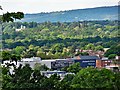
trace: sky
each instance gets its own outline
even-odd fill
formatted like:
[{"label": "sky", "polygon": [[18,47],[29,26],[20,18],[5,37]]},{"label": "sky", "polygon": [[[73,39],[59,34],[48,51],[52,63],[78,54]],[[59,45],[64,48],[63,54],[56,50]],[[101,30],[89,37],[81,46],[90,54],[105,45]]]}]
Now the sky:
[{"label": "sky", "polygon": [[76,9],[91,8],[95,7],[108,6],[113,6],[118,5],[118,1],[120,0],[0,0],[0,5],[2,6],[3,10],[0,10],[0,14],[2,14],[8,11],[9,12],[15,12],[20,11],[26,13],[36,13],[45,12],[60,11],[69,10]]}]

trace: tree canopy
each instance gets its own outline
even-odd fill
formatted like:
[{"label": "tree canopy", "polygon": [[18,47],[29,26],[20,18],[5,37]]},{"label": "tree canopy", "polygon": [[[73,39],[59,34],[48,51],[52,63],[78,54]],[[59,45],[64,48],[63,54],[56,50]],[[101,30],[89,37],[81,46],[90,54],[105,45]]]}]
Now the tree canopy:
[{"label": "tree canopy", "polygon": [[[22,12],[12,12],[10,13],[8,12],[2,15],[2,20],[1,18],[2,22],[10,22],[11,21],[12,22],[17,19],[21,19],[24,18],[24,13]],[[2,6],[0,6],[0,10],[3,10]]]},{"label": "tree canopy", "polygon": [[41,74],[39,70],[35,69],[34,70],[30,68],[30,66],[26,64],[25,66],[21,66],[21,65],[17,68],[15,68],[14,73],[9,73],[9,68],[7,67],[2,67],[2,89],[5,90],[11,90],[15,89],[19,90],[23,89],[26,90],[31,89],[48,90],[73,90],[86,89],[90,89],[95,90],[99,88],[102,89],[108,89],[119,90],[120,88],[120,79],[119,81],[120,76],[120,72],[113,72],[109,70],[105,69],[100,69],[102,70],[95,68],[89,67],[81,69],[75,74],[68,74],[62,79],[56,74],[52,75],[49,77],[47,77]]}]

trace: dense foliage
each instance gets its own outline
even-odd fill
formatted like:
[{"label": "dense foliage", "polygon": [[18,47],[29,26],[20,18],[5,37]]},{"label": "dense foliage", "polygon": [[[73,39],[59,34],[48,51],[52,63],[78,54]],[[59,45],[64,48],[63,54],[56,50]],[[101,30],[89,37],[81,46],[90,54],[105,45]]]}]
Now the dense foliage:
[{"label": "dense foliage", "polygon": [[107,49],[107,53],[106,51],[105,56],[108,56],[112,54],[113,56],[118,55],[120,55],[120,44],[112,46],[108,51]]},{"label": "dense foliage", "polygon": [[5,22],[10,22],[11,21],[12,22],[17,19],[22,19],[24,17],[24,13],[23,12],[19,12],[15,13],[15,12],[10,13],[8,12],[2,15],[2,21]]},{"label": "dense foliage", "polygon": [[[78,47],[80,48],[84,46],[89,43],[92,43],[96,45],[101,45],[105,47],[111,47],[111,45],[115,45],[119,42],[118,33],[118,22],[116,21],[83,21],[85,22],[80,22],[62,23],[59,22],[55,23],[48,22],[42,23],[31,22],[29,23],[25,22],[23,23],[19,22],[11,23],[5,23],[2,25],[3,33],[3,48],[14,48],[17,46],[23,46],[27,47],[31,44],[35,46],[47,46],[48,48],[57,43],[59,44],[63,44],[65,47],[72,46]],[[22,28],[20,27],[25,27],[25,29],[23,28],[19,30],[21,31],[16,31],[16,29]]]},{"label": "dense foliage", "polygon": [[[6,50],[9,50],[10,54],[14,54],[19,55],[22,57],[27,58],[35,56],[41,57],[43,59],[59,58],[63,58],[72,57],[72,56],[81,54],[82,55],[89,55],[86,53],[79,53],[75,54],[75,50],[78,49],[85,50],[104,51],[104,48],[109,48],[111,49],[107,51],[105,55],[106,56],[108,57],[111,54],[115,54],[119,55],[119,40],[118,32],[119,30],[118,25],[118,21],[80,21],[78,22],[66,22],[62,23],[58,22],[54,23],[49,22],[39,23],[33,22],[27,23],[29,22],[23,22],[3,23],[2,26],[3,33],[2,38],[2,48]],[[4,53],[3,55],[5,56],[8,54]],[[8,57],[3,57],[6,58]]]},{"label": "dense foliage", "polygon": [[[118,72],[113,72],[109,70],[105,69],[98,69],[90,67],[82,69],[81,69],[75,74],[68,74],[62,79],[56,74],[53,75],[49,77],[49,78],[41,74],[39,69],[33,69],[29,67],[30,66],[26,64],[25,66],[21,66],[21,65],[17,68],[14,67],[14,73],[10,73],[8,69],[10,67],[2,67],[2,90],[15,90],[13,89],[20,90],[25,90],[32,89],[46,90],[80,90],[81,88],[86,89],[84,88],[88,88],[92,90],[97,90],[98,88],[103,89],[108,89],[119,90],[120,88],[120,82],[119,77],[120,79],[120,73]],[[75,66],[72,68],[76,67],[77,63],[76,65],[72,65]]]},{"label": "dense foliage", "polygon": [[[41,23],[32,22],[28,23],[27,22],[21,23],[22,22],[7,23],[2,23],[2,28],[3,34],[2,41],[4,51],[2,51],[2,57],[3,61],[6,60],[10,60],[15,61],[20,60],[22,56],[23,57],[27,58],[35,56],[41,57],[42,59],[53,58],[65,58],[69,56],[71,57],[77,48],[82,49],[88,49],[95,50],[95,51],[99,50],[103,51],[103,47],[110,47],[110,48],[106,53],[108,57],[111,54],[110,58],[114,56],[114,58],[116,54],[119,55],[119,51],[117,50],[119,47],[118,42],[119,44],[118,31],[118,26],[117,21],[85,21],[83,22],[77,22],[65,23],[67,22],[61,23],[60,22],[54,23],[49,22]],[[10,69],[9,64],[7,67],[0,67],[1,68],[2,68],[2,78],[0,75],[0,82],[2,82],[2,89],[5,90],[14,90],[14,89],[18,90],[22,89],[26,90],[30,89],[49,90],[78,90],[82,88],[90,88],[93,90],[99,88],[104,89],[102,88],[107,88],[107,89],[111,88],[114,90],[119,90],[120,88],[120,82],[119,77],[120,79],[120,73],[113,72],[109,70],[103,69],[99,70],[99,69],[89,67],[87,68],[82,69],[79,64],[80,63],[76,63],[68,67],[65,68],[67,72],[71,72],[76,74],[70,74],[66,75],[62,80],[56,73],[49,78],[45,76],[40,73],[40,70],[48,70],[48,68],[44,65],[35,64],[34,71],[29,65],[21,66],[21,65],[17,68],[13,65],[14,69],[14,73],[12,73],[8,70]],[[17,14],[15,13],[8,13],[4,14],[2,20],[5,22],[14,21],[14,19],[19,19],[23,18],[23,13],[19,12]],[[76,53],[79,54],[88,54],[86,53]],[[115,51],[113,53],[111,49]],[[1,44],[0,47],[2,46]],[[4,50],[7,49],[9,50]]]}]

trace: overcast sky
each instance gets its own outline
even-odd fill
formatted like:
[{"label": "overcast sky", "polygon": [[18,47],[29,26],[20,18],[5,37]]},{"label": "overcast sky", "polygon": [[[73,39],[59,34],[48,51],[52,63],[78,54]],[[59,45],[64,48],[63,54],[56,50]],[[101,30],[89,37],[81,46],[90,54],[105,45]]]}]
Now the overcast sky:
[{"label": "overcast sky", "polygon": [[107,6],[111,6],[118,5],[118,1],[120,0],[0,0],[0,5],[1,5],[3,9],[1,12],[0,10],[0,14],[2,14],[8,11],[10,12],[14,12],[21,11],[25,13],[35,13],[46,12],[59,11],[63,10],[62,11],[66,10],[77,9],[89,8],[96,7]]}]

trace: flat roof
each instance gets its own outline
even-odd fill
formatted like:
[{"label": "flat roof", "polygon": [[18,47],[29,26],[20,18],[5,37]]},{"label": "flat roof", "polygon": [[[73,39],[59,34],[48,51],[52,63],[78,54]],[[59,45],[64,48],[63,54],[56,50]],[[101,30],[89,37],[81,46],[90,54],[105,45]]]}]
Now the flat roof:
[{"label": "flat roof", "polygon": [[40,60],[44,62],[56,61],[55,59],[51,59],[47,60]]},{"label": "flat roof", "polygon": [[81,60],[82,59],[94,59],[98,60],[101,59],[97,57],[99,56],[79,56]]},{"label": "flat roof", "polygon": [[62,73],[66,73],[66,71],[39,71],[42,73],[50,74],[59,73],[59,74]]}]

